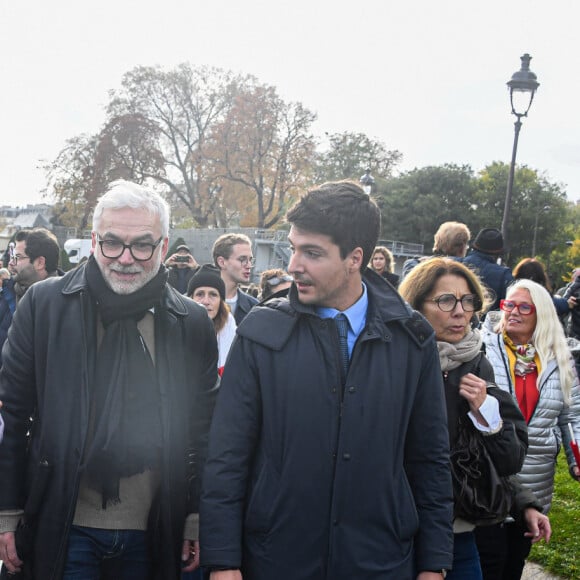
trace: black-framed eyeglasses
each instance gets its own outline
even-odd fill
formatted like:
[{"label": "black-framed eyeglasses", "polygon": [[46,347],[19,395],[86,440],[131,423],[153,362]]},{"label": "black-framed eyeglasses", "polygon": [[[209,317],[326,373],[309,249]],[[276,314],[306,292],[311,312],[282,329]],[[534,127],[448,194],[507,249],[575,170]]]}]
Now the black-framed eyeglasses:
[{"label": "black-framed eyeglasses", "polygon": [[130,244],[125,244],[119,240],[107,239],[103,240],[99,239],[97,241],[105,258],[112,259],[118,259],[123,253],[128,248],[134,260],[139,261],[146,261],[150,259],[157,248],[163,240],[163,235],[155,243],[147,242],[134,242]]},{"label": "black-framed eyeglasses", "polygon": [[240,262],[242,266],[246,266],[248,263],[251,267],[255,263],[255,259],[254,257],[250,257],[244,256],[245,257],[240,257],[235,259]]},{"label": "black-framed eyeglasses", "polygon": [[518,303],[507,299],[502,299],[504,300],[500,300],[500,310],[507,312],[512,312],[516,307],[520,314],[525,316],[533,314],[536,310],[535,305],[526,302],[522,302]]},{"label": "black-framed eyeglasses", "polygon": [[16,254],[11,257],[10,262],[12,262],[16,265],[17,265],[19,260],[23,260],[26,259],[31,260],[31,258],[29,256],[25,255],[20,255]]},{"label": "black-framed eyeglasses", "polygon": [[445,312],[452,312],[456,307],[458,302],[460,302],[464,311],[467,312],[471,312],[479,310],[482,305],[479,297],[475,294],[467,294],[458,298],[454,295],[449,293],[450,294],[443,294],[436,298],[430,299],[428,300],[436,303],[439,309]]},{"label": "black-framed eyeglasses", "polygon": [[293,278],[292,277],[288,275],[283,275],[285,276],[275,276],[267,279],[266,281],[270,286],[274,287],[284,282],[293,282]]}]

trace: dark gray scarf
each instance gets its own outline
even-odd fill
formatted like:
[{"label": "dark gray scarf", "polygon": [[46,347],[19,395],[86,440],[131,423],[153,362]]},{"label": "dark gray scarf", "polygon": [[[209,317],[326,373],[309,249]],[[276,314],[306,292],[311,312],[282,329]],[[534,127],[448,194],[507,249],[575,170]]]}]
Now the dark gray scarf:
[{"label": "dark gray scarf", "polygon": [[96,303],[105,331],[97,356],[97,362],[91,395],[92,415],[94,419],[94,428],[85,463],[89,484],[102,493],[102,506],[105,510],[108,501],[119,502],[119,478],[131,476],[153,467],[158,460],[161,443],[160,397],[155,368],[149,352],[137,327],[138,321],[160,301],[167,279],[167,272],[163,264],[157,275],[142,288],[128,295],[115,294],[107,285],[93,256],[86,264],[86,275],[90,294]]}]

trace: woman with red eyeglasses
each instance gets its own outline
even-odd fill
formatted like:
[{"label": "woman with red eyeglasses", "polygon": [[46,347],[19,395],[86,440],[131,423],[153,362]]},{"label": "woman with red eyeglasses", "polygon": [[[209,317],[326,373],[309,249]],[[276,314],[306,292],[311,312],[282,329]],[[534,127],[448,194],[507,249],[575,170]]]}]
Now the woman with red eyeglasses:
[{"label": "woman with red eyeglasses", "polygon": [[[528,426],[529,448],[521,471],[517,476],[522,486],[533,492],[546,514],[550,508],[553,493],[556,457],[563,442],[572,477],[580,481],[580,470],[574,458],[570,445],[570,425],[575,434],[576,439],[580,439],[580,390],[572,358],[551,297],[545,288],[528,279],[520,279],[508,288],[506,298],[500,302],[501,312],[489,313],[484,325],[483,336],[487,356],[494,369],[496,385],[510,392],[517,402]],[[476,535],[484,577],[496,580],[519,580],[534,538],[530,538],[525,524],[517,519],[513,522],[477,529]]]}]

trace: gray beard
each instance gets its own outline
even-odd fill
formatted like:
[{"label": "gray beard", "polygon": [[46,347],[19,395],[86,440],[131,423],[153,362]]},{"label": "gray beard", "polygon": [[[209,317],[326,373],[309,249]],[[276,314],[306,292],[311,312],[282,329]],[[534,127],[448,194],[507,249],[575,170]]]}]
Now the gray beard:
[{"label": "gray beard", "polygon": [[129,295],[139,290],[143,287],[157,275],[161,264],[161,257],[158,258],[156,266],[142,278],[138,282],[128,283],[124,283],[120,281],[114,281],[110,279],[110,273],[97,259],[96,261],[105,282],[110,289],[115,293],[121,295]]}]

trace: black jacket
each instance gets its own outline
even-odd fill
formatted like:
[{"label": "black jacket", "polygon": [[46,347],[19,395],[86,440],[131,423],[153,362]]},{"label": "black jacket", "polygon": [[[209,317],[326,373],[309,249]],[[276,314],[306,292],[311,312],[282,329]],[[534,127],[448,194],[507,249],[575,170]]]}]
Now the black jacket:
[{"label": "black jacket", "polygon": [[572,296],[576,297],[578,302],[576,307],[570,311],[571,313],[571,329],[570,336],[580,340],[580,276],[569,285],[564,294],[563,299],[568,300]]},{"label": "black jacket", "polygon": [[398,288],[400,281],[400,276],[394,273],[386,271],[385,271],[380,275],[393,285],[393,287]]},{"label": "black jacket", "polygon": [[475,271],[487,287],[493,291],[495,300],[490,309],[491,310],[498,310],[500,300],[505,298],[507,287],[513,282],[513,276],[511,270],[507,267],[496,263],[497,257],[477,250],[473,250],[463,259],[463,263]]},{"label": "black jacket", "polygon": [[16,303],[16,299],[13,288],[14,283],[13,279],[8,279],[3,282],[2,292],[0,292],[0,368],[2,364],[2,348],[7,337],[8,331],[11,325]]},{"label": "black jacket", "polygon": [[493,384],[494,378],[493,368],[481,351],[473,360],[463,364],[445,375],[444,381],[449,422],[450,446],[453,451],[456,445],[459,416],[467,414],[469,410],[468,402],[459,395],[459,384],[462,377],[468,373],[472,373],[488,382],[487,394],[498,400],[502,426],[498,432],[493,434],[482,434],[482,440],[500,476],[508,476],[516,474],[521,470],[528,447],[528,435],[525,421],[517,405],[509,394]]},{"label": "black jacket", "polygon": [[[87,437],[91,383],[96,364],[104,364],[96,359],[97,312],[87,290],[84,271],[82,266],[61,278],[55,278],[34,284],[19,303],[4,351],[4,364],[0,372],[0,398],[4,403],[5,435],[0,450],[0,510],[24,509],[26,520],[33,532],[23,545],[31,554],[20,554],[33,569],[34,579],[59,579],[62,575],[68,535],[74,512],[80,477],[79,467]],[[180,578],[180,561],[185,515],[198,511],[199,470],[205,458],[206,440],[217,385],[217,346],[213,326],[203,308],[166,285],[161,303],[154,309],[156,368],[161,391],[162,443],[160,491],[150,516],[153,557],[157,564],[155,579]]]},{"label": "black jacket", "polygon": [[295,286],[290,289],[289,299],[274,299],[254,308],[240,326],[225,369],[210,436],[210,449],[204,477],[201,510],[202,565],[238,568],[251,580],[384,580],[413,578],[417,570],[450,568],[452,561],[452,494],[449,467],[448,440],[442,378],[432,330],[420,314],[413,312],[386,280],[370,270],[365,275],[369,301],[366,324],[355,345],[344,390],[341,384],[341,367],[337,331],[332,321],[319,319],[313,307],[298,303]]},{"label": "black jacket", "polygon": [[259,303],[257,299],[238,288],[237,291],[237,303],[235,312],[234,317],[237,325],[239,326],[242,321],[252,308]]},{"label": "black jacket", "polygon": [[168,283],[180,293],[185,294],[187,293],[188,283],[195,273],[199,270],[199,266],[191,267],[184,268],[172,267],[168,268]]}]

